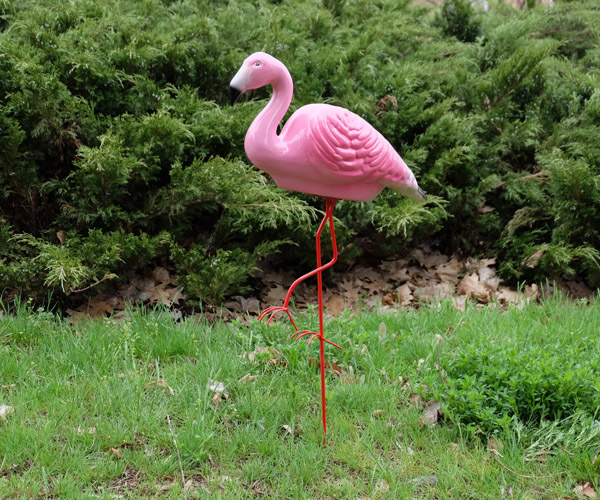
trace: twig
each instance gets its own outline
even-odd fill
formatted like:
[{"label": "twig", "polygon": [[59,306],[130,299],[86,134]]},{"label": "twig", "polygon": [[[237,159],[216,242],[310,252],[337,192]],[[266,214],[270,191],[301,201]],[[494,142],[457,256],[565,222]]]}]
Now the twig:
[{"label": "twig", "polygon": [[437,366],[436,366],[439,374],[442,381],[446,386],[447,382],[444,372],[441,367],[441,344],[443,337],[440,335],[436,335],[437,341]]},{"label": "twig", "polygon": [[552,474],[548,475],[541,476],[537,476],[525,475],[518,473],[507,466],[501,462],[497,455],[500,454],[495,450],[489,450],[493,452],[492,456],[501,466],[510,472],[520,477],[530,479],[539,479],[543,478],[552,477]]},{"label": "twig", "polygon": [[103,278],[96,282],[84,288],[78,289],[70,289],[70,293],[79,293],[85,291],[94,287],[98,285],[104,281],[108,279],[113,279],[119,277],[115,274],[113,273],[107,273]]},{"label": "twig", "polygon": [[170,418],[168,414],[166,416],[169,428],[170,433],[174,443],[180,468],[182,484],[184,495],[184,499],[187,500],[187,495],[185,479],[181,458],[179,448],[175,437],[173,431]]},{"label": "twig", "polygon": [[[540,180],[540,182],[544,182],[548,176],[548,170],[543,169],[535,173],[526,175],[518,178],[517,180]],[[497,189],[503,186],[508,182],[502,181],[491,188],[493,189]]]},{"label": "twig", "polygon": [[501,462],[494,452],[492,456],[501,466],[510,472],[520,477],[531,479],[535,479],[537,477],[533,476],[520,474],[510,468]]}]

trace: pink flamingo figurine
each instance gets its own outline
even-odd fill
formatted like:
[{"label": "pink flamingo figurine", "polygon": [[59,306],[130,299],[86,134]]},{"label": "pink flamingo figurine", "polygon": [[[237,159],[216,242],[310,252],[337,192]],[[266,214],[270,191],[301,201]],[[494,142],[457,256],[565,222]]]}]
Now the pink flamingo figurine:
[{"label": "pink flamingo figurine", "polygon": [[[259,316],[259,321],[269,315],[268,325],[278,312],[286,312],[296,331],[292,336],[296,341],[310,334],[309,345],[315,337],[320,340],[321,399],[323,429],[326,436],[325,369],[324,342],[341,349],[341,347],[324,338],[322,286],[322,272],[337,261],[337,249],[334,228],[333,210],[338,199],[369,202],[387,186],[414,200],[423,201],[427,198],[418,185],[412,172],[387,140],[367,122],[357,115],[343,108],[326,104],[310,104],[302,107],[292,114],[278,135],[277,129],[291,102],[293,93],[293,83],[289,72],[282,62],[263,52],[257,52],[247,57],[230,83],[232,105],[242,92],[272,84],[273,94],[268,104],[253,121],[245,137],[245,151],[253,164],[270,175],[279,187],[323,197],[326,201],[325,215],[316,234],[317,268],[297,279],[290,287],[282,306],[266,308]],[[318,283],[319,332],[299,331],[288,308],[293,290],[299,283],[316,274]],[[332,260],[323,265],[321,261],[321,234],[327,223],[330,229],[333,252]]]}]

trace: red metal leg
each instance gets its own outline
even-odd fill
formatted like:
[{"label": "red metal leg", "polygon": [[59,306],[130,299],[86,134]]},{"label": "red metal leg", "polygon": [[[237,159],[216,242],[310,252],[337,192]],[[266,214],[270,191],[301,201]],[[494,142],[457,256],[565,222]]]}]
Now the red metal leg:
[{"label": "red metal leg", "polygon": [[[309,272],[295,280],[288,290],[282,306],[271,306],[262,311],[258,316],[258,320],[261,321],[268,315],[270,316],[266,324],[270,324],[276,315],[281,312],[286,312],[295,329],[298,330],[289,310],[289,304],[293,291],[299,283],[321,272],[334,264],[337,259],[337,248],[335,238],[335,234],[333,231],[333,219],[332,212],[337,200],[331,199],[326,199],[326,213],[316,233],[317,243],[317,269]],[[334,249],[333,259],[328,263],[321,267],[320,246],[320,236],[328,220],[329,220],[332,237],[332,242]]]},{"label": "red metal leg", "polygon": [[[325,364],[325,353],[324,348],[326,342],[342,350],[340,346],[324,338],[324,316],[323,293],[323,285],[322,272],[334,265],[338,257],[338,252],[334,227],[333,210],[338,200],[326,198],[326,208],[325,215],[316,233],[316,254],[317,268],[294,281],[287,292],[283,305],[279,306],[270,307],[261,312],[258,318],[260,321],[270,314],[267,324],[269,324],[278,313],[285,311],[297,331],[292,336],[296,341],[310,334],[311,336],[308,342],[309,346],[314,338],[318,338],[320,345],[320,368],[321,390],[322,419],[324,434],[324,443],[327,432],[326,409]],[[319,333],[307,330],[298,331],[297,327],[289,311],[288,307],[293,291],[298,284],[306,279],[317,274],[318,286],[318,302],[319,324]],[[332,258],[327,264],[322,265],[321,239],[321,235],[324,229],[327,224],[329,224],[333,254]]]},{"label": "red metal leg", "polygon": [[[292,336],[297,341],[301,338],[310,334],[309,345],[315,337],[319,339],[320,347],[320,367],[321,389],[322,419],[324,434],[324,443],[327,432],[326,409],[325,365],[325,352],[324,348],[326,342],[340,349],[340,346],[324,338],[324,320],[323,287],[322,272],[326,269],[334,265],[338,257],[337,246],[334,228],[333,210],[337,201],[334,199],[326,199],[326,214],[316,234],[316,252],[317,268],[308,275],[312,275],[317,274],[318,284],[318,301],[319,323],[319,333],[305,330],[296,332]],[[321,234],[328,221],[329,225],[333,252],[333,257],[331,261],[322,266],[321,238]]]}]

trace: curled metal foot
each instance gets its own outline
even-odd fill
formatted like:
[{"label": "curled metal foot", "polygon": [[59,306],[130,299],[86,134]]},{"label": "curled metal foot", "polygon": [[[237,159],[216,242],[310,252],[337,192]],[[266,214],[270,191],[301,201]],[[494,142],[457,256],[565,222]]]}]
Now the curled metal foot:
[{"label": "curled metal foot", "polygon": [[[312,331],[304,330],[302,331],[298,331],[291,336],[292,340],[293,338],[296,342],[298,341],[303,337],[307,335],[311,335],[311,336],[308,342],[308,345],[310,345],[312,341],[315,337],[320,339],[321,338],[320,334]],[[328,343],[336,347],[341,350],[342,348],[338,345],[324,338],[323,337],[323,341]]]},{"label": "curled metal foot", "polygon": [[287,306],[271,306],[262,311],[258,316],[258,320],[261,321],[266,317],[269,316],[267,321],[267,325],[269,325],[276,315],[281,312],[285,312],[297,331],[297,327]]}]

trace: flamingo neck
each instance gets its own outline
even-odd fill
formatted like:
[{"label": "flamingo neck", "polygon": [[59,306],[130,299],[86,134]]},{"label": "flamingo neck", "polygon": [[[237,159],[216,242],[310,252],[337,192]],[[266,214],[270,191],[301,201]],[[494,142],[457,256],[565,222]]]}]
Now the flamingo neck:
[{"label": "flamingo neck", "polygon": [[246,144],[250,140],[255,146],[268,147],[268,148],[277,147],[281,141],[277,132],[278,126],[288,109],[292,99],[293,93],[293,84],[291,76],[286,68],[282,68],[276,79],[272,82],[273,92],[272,96],[267,105],[259,114],[252,123],[248,131],[246,138]]}]

